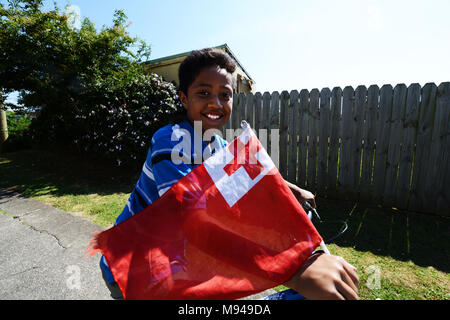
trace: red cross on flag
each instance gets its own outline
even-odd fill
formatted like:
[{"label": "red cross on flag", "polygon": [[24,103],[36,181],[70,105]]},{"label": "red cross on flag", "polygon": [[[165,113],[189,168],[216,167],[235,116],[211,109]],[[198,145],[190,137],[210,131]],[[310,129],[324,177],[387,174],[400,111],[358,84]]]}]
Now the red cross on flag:
[{"label": "red cross on flag", "polygon": [[103,254],[125,299],[235,299],[251,295],[284,283],[291,278],[322,240],[303,209],[288,187],[270,158],[248,124],[239,137],[198,166],[175,184],[155,202],[131,218],[95,236],[91,248]]}]

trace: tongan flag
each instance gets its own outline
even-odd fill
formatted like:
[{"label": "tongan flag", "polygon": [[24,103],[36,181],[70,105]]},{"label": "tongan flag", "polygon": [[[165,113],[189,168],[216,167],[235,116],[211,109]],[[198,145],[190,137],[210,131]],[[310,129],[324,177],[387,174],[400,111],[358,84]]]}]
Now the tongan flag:
[{"label": "tongan flag", "polygon": [[284,283],[291,278],[322,240],[301,206],[288,187],[272,161],[249,126],[246,125],[241,135],[226,147],[221,149],[176,183],[156,201],[135,216],[95,236],[91,248],[103,254],[125,299],[235,299],[250,295]]}]

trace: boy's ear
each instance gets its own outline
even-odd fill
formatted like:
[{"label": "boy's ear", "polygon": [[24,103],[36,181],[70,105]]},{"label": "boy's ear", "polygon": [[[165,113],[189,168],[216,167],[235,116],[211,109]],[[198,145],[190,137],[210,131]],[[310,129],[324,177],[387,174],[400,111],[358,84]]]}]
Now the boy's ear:
[{"label": "boy's ear", "polygon": [[183,91],[179,91],[179,98],[184,108],[187,110],[187,98],[186,94]]}]

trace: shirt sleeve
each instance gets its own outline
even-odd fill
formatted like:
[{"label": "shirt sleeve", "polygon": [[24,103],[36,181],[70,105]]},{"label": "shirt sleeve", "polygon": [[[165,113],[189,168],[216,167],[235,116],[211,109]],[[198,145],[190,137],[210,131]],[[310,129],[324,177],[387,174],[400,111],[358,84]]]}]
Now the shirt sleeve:
[{"label": "shirt sleeve", "polygon": [[190,156],[190,150],[187,150],[187,146],[183,147],[181,140],[173,139],[172,134],[172,130],[163,130],[154,134],[154,138],[153,136],[150,158],[151,166],[152,166],[154,179],[156,184],[159,196],[163,194],[174,184],[190,172],[195,166],[191,165]]}]

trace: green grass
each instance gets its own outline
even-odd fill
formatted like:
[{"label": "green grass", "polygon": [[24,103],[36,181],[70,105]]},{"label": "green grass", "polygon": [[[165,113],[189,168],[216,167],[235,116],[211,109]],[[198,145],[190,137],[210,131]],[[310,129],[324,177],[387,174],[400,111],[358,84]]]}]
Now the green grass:
[{"label": "green grass", "polygon": [[16,190],[26,196],[35,198],[65,211],[73,213],[105,227],[111,226],[117,216],[122,210],[132,190],[140,172],[136,170],[121,168],[62,153],[33,150],[26,150],[10,153],[0,154],[0,187]]},{"label": "green grass", "polygon": [[[350,263],[357,267],[360,279],[359,292],[361,299],[381,299],[398,300],[415,299],[446,300],[450,299],[450,256],[448,246],[450,227],[450,219],[448,218],[374,207],[369,207],[349,202],[317,199],[319,213],[323,220],[330,222],[315,225],[326,241],[341,229],[341,223],[332,221],[347,221],[349,228],[341,237],[327,245],[333,254],[342,256]],[[32,197],[107,227],[111,226],[123,207],[138,178],[139,170],[134,170],[110,166],[67,154],[33,150],[27,150],[13,153],[0,154],[0,187],[17,190],[26,196]],[[286,287],[280,286],[276,290],[281,290]]]},{"label": "green grass", "polygon": [[[333,221],[346,221],[349,229],[339,238],[328,245],[331,253],[343,257],[357,268],[360,279],[359,294],[362,299],[417,300],[450,300],[450,264],[448,244],[450,225],[450,219],[448,218],[374,207],[368,207],[349,202],[340,202],[318,199],[318,210],[323,220],[331,222],[315,225],[325,240],[333,236],[340,230],[341,224]],[[379,277],[379,287],[374,286],[378,271]],[[281,285],[277,290],[286,289]]]}]

